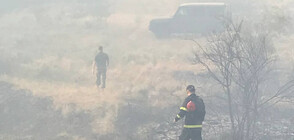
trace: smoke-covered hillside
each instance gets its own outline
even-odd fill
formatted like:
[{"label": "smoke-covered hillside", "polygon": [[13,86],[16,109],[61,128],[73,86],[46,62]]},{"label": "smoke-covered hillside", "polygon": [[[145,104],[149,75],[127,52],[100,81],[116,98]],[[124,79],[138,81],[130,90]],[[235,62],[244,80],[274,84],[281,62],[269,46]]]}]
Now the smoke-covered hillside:
[{"label": "smoke-covered hillside", "polygon": [[92,119],[90,115],[85,111],[77,109],[74,104],[69,104],[68,107],[72,109],[72,112],[65,114],[59,109],[55,107],[50,97],[44,98],[34,97],[28,90],[24,90],[18,89],[12,85],[5,82],[0,82],[1,100],[1,110],[0,108],[1,116],[0,115],[1,122],[1,126],[0,139],[20,139],[24,140],[35,139],[44,139],[42,138],[51,139],[94,139],[95,135],[91,131],[92,129],[90,124]]},{"label": "smoke-covered hillside", "polygon": [[[151,19],[162,17],[172,17],[179,5],[186,2],[209,2],[205,0],[194,0],[176,1],[164,0],[160,1],[152,0],[127,0],[123,1],[113,0],[31,0],[27,1],[15,0],[6,1],[0,0],[0,81],[0,117],[0,139],[65,139],[90,140],[95,139],[102,140],[106,139],[121,140],[167,140],[176,139],[181,132],[182,122],[176,124],[172,122],[185,96],[185,89],[188,84],[196,85],[197,94],[204,98],[207,108],[207,113],[203,128],[203,139],[210,140],[229,139],[230,129],[230,124],[225,96],[222,89],[211,77],[204,67],[198,64],[192,66],[193,53],[199,51],[196,44],[192,40],[175,38],[165,39],[158,39],[147,29]],[[258,1],[248,0],[215,0],[212,2],[225,2],[229,4],[233,17],[237,22],[243,20],[248,28],[261,30],[269,33],[272,38],[272,42],[275,60],[273,73],[267,77],[269,82],[261,88],[261,92],[270,92],[261,98],[268,99],[284,82],[294,78],[293,21],[294,2],[290,0],[277,1],[273,0],[262,0]],[[259,124],[260,132],[260,139],[271,140],[290,140],[294,138],[293,129],[293,93],[288,96],[289,101],[276,104],[270,108],[263,110]],[[105,52],[110,56],[110,64],[107,74],[107,88],[103,91],[97,89],[95,84],[96,76],[92,74],[92,63],[100,45],[104,46]],[[195,39],[202,44],[207,44],[207,39],[203,36]]]}]

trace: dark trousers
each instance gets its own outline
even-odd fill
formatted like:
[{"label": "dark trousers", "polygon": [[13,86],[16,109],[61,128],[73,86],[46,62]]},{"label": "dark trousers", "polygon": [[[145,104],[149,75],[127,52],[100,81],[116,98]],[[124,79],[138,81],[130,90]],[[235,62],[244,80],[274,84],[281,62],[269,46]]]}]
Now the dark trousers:
[{"label": "dark trousers", "polygon": [[98,69],[97,73],[97,77],[96,84],[98,88],[101,84],[102,82],[102,84],[101,88],[105,88],[106,84],[106,75],[107,69],[105,68],[102,68]]},{"label": "dark trousers", "polygon": [[200,128],[184,128],[182,131],[182,133],[179,138],[179,140],[202,140],[201,131],[203,130]]}]

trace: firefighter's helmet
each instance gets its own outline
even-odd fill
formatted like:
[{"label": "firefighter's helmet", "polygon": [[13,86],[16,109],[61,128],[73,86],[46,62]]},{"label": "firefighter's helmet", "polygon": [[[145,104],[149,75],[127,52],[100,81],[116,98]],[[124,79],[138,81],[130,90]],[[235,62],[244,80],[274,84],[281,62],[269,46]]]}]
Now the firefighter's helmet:
[{"label": "firefighter's helmet", "polygon": [[195,111],[196,110],[196,106],[194,102],[193,101],[189,101],[187,104],[187,108],[189,112]]}]

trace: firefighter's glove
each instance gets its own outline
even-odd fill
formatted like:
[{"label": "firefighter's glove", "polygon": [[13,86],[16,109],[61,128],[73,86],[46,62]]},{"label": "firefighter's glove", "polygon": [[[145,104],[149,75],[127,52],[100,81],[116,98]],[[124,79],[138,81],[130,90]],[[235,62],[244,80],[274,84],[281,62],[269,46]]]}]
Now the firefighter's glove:
[{"label": "firefighter's glove", "polygon": [[181,118],[176,117],[175,116],[174,122],[176,122]]}]

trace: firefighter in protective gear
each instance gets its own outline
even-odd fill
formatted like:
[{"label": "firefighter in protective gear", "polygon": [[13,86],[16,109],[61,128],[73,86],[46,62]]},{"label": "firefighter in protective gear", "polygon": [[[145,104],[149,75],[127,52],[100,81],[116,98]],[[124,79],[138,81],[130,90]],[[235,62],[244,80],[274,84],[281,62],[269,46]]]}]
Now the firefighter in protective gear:
[{"label": "firefighter in protective gear", "polygon": [[204,121],[205,113],[205,106],[203,101],[200,97],[195,94],[195,88],[193,85],[189,85],[186,89],[186,91],[188,96],[184,101],[184,102],[180,108],[180,112],[176,116],[174,121],[176,122],[182,118],[186,117],[185,118],[185,122],[184,127],[181,134],[179,138],[179,140],[202,140],[201,132],[202,130],[202,122]]}]

